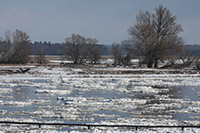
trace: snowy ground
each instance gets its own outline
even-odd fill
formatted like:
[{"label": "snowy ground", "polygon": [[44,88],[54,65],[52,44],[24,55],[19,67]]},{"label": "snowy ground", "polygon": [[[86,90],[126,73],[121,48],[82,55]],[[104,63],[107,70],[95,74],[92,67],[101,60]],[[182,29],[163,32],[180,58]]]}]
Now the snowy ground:
[{"label": "snowy ground", "polygon": [[[100,67],[86,68],[82,67],[78,68],[60,67],[47,67],[25,66],[0,66],[0,71],[4,72],[0,76],[0,120],[17,121],[51,122],[80,123],[111,124],[144,125],[200,125],[200,76],[197,71],[187,70],[166,70],[144,69],[120,68],[108,68]],[[39,130],[37,126],[29,125],[15,125],[1,124],[1,132],[14,131],[25,132],[23,131],[40,132],[46,131],[55,132],[65,132],[69,131],[76,132],[136,132],[132,129],[104,128],[93,128],[89,130],[87,128],[67,127],[44,126]],[[140,132],[181,132],[181,129],[140,129]],[[31,68],[28,73],[12,73],[6,74],[5,70],[11,70],[14,72],[21,67],[26,68]],[[200,132],[200,129],[185,129],[185,132]]]}]

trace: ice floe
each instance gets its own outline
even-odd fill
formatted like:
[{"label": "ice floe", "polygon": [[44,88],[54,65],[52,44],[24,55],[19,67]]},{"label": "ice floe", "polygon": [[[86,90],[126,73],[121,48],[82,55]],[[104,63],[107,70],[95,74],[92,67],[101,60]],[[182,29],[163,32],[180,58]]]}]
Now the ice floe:
[{"label": "ice floe", "polygon": [[[182,72],[177,74],[170,74],[166,72],[168,70],[158,70],[162,73],[157,74],[153,73],[154,69],[144,69],[150,72],[145,74],[120,74],[116,71],[138,71],[143,71],[143,69],[111,68],[93,68],[92,72],[83,68],[48,67],[31,67],[29,73],[21,74],[11,74],[0,75],[0,100],[1,110],[0,108],[1,121],[5,120],[12,121],[61,122],[81,123],[83,122],[101,124],[156,125],[181,125],[185,124],[196,125],[200,124],[199,120],[200,108],[200,91],[198,88],[200,85],[200,81],[199,74],[191,74]],[[10,131],[17,131],[22,132],[26,131],[35,132],[43,132],[47,131],[52,132],[62,132],[62,127],[43,126],[42,129],[29,125],[22,126],[16,125],[7,126],[4,123],[2,130],[3,132]],[[76,127],[69,129],[73,132],[129,132],[136,132],[134,129],[104,128],[81,129]],[[146,129],[142,128],[138,132],[181,132],[181,129]],[[200,131],[199,129],[185,129],[186,132],[196,132]],[[187,88],[194,96],[195,97],[187,96],[188,93]],[[100,74],[93,71],[108,71]],[[181,114],[187,115],[185,120],[179,118],[184,116]],[[8,68],[5,67],[0,67],[0,70]],[[111,74],[107,73],[110,71],[115,71]],[[17,69],[17,67],[9,68],[10,69]]]}]

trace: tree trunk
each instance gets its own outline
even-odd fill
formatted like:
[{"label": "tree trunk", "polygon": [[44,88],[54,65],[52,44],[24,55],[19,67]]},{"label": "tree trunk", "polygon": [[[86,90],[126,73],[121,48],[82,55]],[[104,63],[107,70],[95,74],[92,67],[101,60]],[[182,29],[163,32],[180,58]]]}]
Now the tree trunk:
[{"label": "tree trunk", "polygon": [[154,63],[154,67],[157,68],[158,68],[158,59],[155,59]]},{"label": "tree trunk", "polygon": [[139,67],[143,66],[142,65],[142,63],[140,59],[139,60]]},{"label": "tree trunk", "polygon": [[150,59],[147,63],[147,67],[150,68],[152,68],[153,64],[153,61],[151,60]]}]

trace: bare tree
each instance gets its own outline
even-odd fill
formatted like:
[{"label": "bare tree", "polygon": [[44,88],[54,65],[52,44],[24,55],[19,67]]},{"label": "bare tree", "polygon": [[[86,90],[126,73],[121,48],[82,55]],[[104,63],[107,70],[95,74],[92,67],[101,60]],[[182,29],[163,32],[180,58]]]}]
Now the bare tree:
[{"label": "bare tree", "polygon": [[20,63],[24,64],[28,62],[29,61],[29,57],[30,49],[31,49],[29,43],[30,45],[30,40],[28,35],[24,32],[19,30],[16,30],[16,31],[12,33],[10,32],[6,32],[4,41],[3,42],[3,49],[1,55],[1,62],[6,63]]},{"label": "bare tree", "polygon": [[138,50],[145,59],[146,62],[148,67],[153,67],[153,63],[155,67],[158,67],[158,61],[163,59],[171,48],[172,50],[174,46],[178,45],[183,44],[183,42],[182,38],[178,36],[178,33],[182,32],[182,29],[180,25],[176,23],[176,17],[171,14],[169,10],[161,5],[160,7],[155,8],[155,13],[151,13],[147,11],[145,12],[141,12],[137,15],[136,20],[136,24],[132,27],[129,30],[129,34],[133,37],[130,39],[134,40],[136,50]]},{"label": "bare tree", "polygon": [[190,51],[187,47],[183,45],[184,46],[181,46],[178,52],[178,58],[181,59],[184,65],[188,65],[188,66],[194,62],[195,62],[196,59],[195,56],[192,56]]},{"label": "bare tree", "polygon": [[83,63],[86,59],[90,60],[91,63],[97,63],[97,61],[101,58],[99,49],[97,45],[98,40],[90,38],[86,38],[80,35],[72,34],[72,36],[67,38],[66,37],[65,50],[67,56],[68,54],[74,63],[75,64],[79,64]]},{"label": "bare tree", "polygon": [[97,45],[98,41],[98,40],[90,38],[87,38],[87,43],[88,51],[87,52],[88,58],[92,64],[93,63],[96,64],[99,60],[101,58],[100,51]]},{"label": "bare tree", "polygon": [[79,64],[83,63],[84,59],[86,59],[87,54],[86,53],[86,39],[82,36],[78,34],[76,35],[77,34],[72,34],[72,36],[67,38],[66,39],[66,44],[65,42],[66,49],[65,47],[66,54],[70,56],[70,57],[74,63],[75,64]]},{"label": "bare tree", "polygon": [[132,49],[133,51],[132,46],[129,41],[130,40],[125,40],[121,42],[121,45],[119,50],[120,50],[122,54],[123,52],[122,60],[122,64],[125,65],[129,65],[132,63],[130,63],[133,56],[134,51],[133,53]]},{"label": "bare tree", "polygon": [[5,63],[9,63],[11,59],[12,54],[11,56],[11,50],[10,50],[12,46],[12,36],[11,32],[7,31],[5,34],[5,38],[0,39],[2,40],[2,42],[1,47],[2,45],[1,50],[1,62]]},{"label": "bare tree", "polygon": [[200,60],[199,56],[196,60],[195,65],[196,65],[196,69],[199,70],[200,70]]},{"label": "bare tree", "polygon": [[35,59],[37,63],[41,65],[46,64],[47,64],[48,61],[47,60],[45,57],[44,53],[41,49],[37,49],[39,50],[37,51]]},{"label": "bare tree", "polygon": [[114,59],[114,63],[115,65],[120,64],[122,64],[123,60],[122,50],[120,44],[116,43],[113,43],[112,46],[112,52]]},{"label": "bare tree", "polygon": [[29,59],[30,48],[31,50],[29,43],[30,45],[30,40],[28,35],[24,32],[19,30],[16,30],[13,34],[13,45],[11,49],[12,51],[12,55],[13,61],[11,62],[16,63],[20,63],[24,64],[28,62],[30,58]]}]

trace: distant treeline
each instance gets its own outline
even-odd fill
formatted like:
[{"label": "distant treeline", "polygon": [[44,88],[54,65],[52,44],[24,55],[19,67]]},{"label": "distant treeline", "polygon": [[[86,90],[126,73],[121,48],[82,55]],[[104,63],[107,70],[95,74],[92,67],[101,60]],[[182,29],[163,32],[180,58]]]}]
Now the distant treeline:
[{"label": "distant treeline", "polygon": [[[31,49],[31,54],[33,55],[37,55],[39,50],[41,52],[45,55],[65,55],[64,50],[63,52],[64,47],[64,43],[57,43],[45,42],[47,41],[41,42],[42,41],[38,42],[30,43]],[[99,47],[101,55],[112,55],[112,45],[108,45],[98,44],[97,46]]]},{"label": "distant treeline", "polygon": [[[31,48],[31,54],[33,55],[35,55],[39,52],[37,51],[41,51],[44,55],[64,55],[63,49],[63,45],[65,44],[61,43],[57,43],[45,42],[47,41],[41,42],[42,41],[38,42],[35,42],[30,44]],[[101,55],[112,55],[112,45],[106,44],[108,45],[104,44],[98,44],[99,50],[100,48]],[[192,45],[186,45],[186,48],[190,51],[191,55],[199,55],[200,53],[200,45],[196,44]]]},{"label": "distant treeline", "polygon": [[194,45],[189,44],[191,45],[186,45],[186,48],[189,49],[189,50],[192,56],[193,55],[200,55],[200,44],[192,44]]},{"label": "distant treeline", "polygon": [[33,55],[37,55],[39,50],[41,52],[45,55],[63,55],[63,51],[62,47],[63,49],[63,44],[59,43],[55,43],[47,42],[46,41],[42,42],[41,41],[39,42],[35,42],[30,44],[31,48],[31,54]]}]

